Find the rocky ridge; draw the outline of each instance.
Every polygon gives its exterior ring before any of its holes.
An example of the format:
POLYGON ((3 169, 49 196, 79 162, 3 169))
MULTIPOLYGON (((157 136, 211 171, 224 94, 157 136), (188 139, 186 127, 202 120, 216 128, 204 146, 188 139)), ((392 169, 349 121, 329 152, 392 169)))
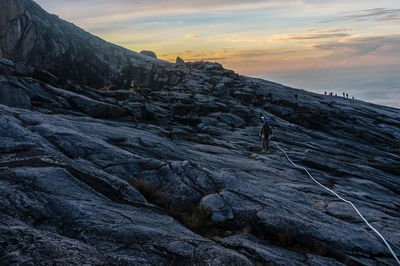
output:
MULTIPOLYGON (((366 217, 387 239, 396 252, 400 251, 399 180, 400 145, 400 110, 342 98, 325 96, 286 87, 277 83, 241 76, 216 63, 202 62, 170 64, 147 55, 137 54, 107 43, 41 10, 34 2, 25 0, 14 1, 0 0, 0 7, 9 9, 7 21, 0 15, 1 33, 1 55, 13 60, 0 58, 0 263, 10 265, 65 264, 120 265, 394 265, 394 260, 378 237, 362 222, 351 208, 315 185, 303 172, 292 167, 274 146, 271 154, 261 155, 258 140, 259 114, 268 114, 273 127, 274 138, 298 164, 306 166, 319 181, 354 203, 366 217), (100 45, 93 53, 114 47, 116 53, 126 53, 132 61, 115 68, 112 59, 104 61, 110 66, 100 83, 112 81, 110 77, 131 63, 136 74, 114 79, 123 87, 125 78, 140 80, 141 87, 138 93, 125 90, 103 91, 95 84, 102 74, 93 70, 94 83, 89 82, 89 74, 77 68, 76 75, 65 76, 62 68, 54 70, 51 65, 57 56, 41 61, 36 57, 44 52, 26 48, 28 34, 14 35, 10 27, 30 18, 33 22, 24 28, 38 33, 43 21, 51 21, 49 29, 70 25, 71 32, 100 45), (22 45, 13 53, 4 44, 13 41, 12 35, 22 45)), ((75 64, 84 64, 77 50, 61 55, 77 58, 75 64)), ((90 70, 98 61, 89 60, 86 66, 90 70)))
POLYGON ((48 71, 65 80, 70 80, 82 85, 87 85, 98 88, 106 86, 112 83, 122 87, 127 87, 131 79, 135 79, 142 86, 156 86, 163 80, 172 85, 179 82, 184 74, 179 72, 172 75, 179 80, 171 80, 167 78, 175 71, 168 62, 156 59, 156 55, 148 50, 137 53, 105 41, 56 16, 48 13, 41 8, 33 0, 0 0, 1 15, 0 20, 0 57, 8 58, 16 62, 33 66, 48 71), (169 72, 166 72, 167 67, 169 72))

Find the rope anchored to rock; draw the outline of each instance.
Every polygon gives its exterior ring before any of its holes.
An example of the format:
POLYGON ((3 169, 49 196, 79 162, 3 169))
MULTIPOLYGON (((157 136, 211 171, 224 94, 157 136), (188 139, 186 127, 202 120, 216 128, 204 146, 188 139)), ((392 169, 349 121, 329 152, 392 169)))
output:
POLYGON ((288 155, 285 150, 280 147, 277 143, 273 141, 272 143, 274 143, 277 147, 277 148, 283 152, 290 163, 297 168, 305 170, 305 171, 312 180, 317 184, 338 198, 346 203, 350 204, 352 207, 357 213, 362 220, 366 223, 368 227, 374 231, 382 240, 389 250, 398 264, 400 265, 400 261, 392 249, 390 245, 378 230, 373 227, 365 218, 355 206, 351 201, 345 199, 339 195, 334 191, 325 186, 316 180, 309 172, 306 168, 298 165, 293 162, 288 155))

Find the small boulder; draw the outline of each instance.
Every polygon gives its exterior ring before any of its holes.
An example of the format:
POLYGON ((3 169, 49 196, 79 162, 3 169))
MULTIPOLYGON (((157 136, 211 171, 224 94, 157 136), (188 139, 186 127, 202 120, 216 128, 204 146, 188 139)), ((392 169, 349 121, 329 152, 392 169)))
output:
POLYGON ((183 59, 182 59, 178 56, 176 59, 176 60, 175 64, 178 65, 184 65, 185 63, 183 59))
POLYGON ((144 55, 157 59, 157 56, 153 51, 143 50, 139 53, 143 55, 144 55))
POLYGON ((227 95, 229 91, 229 88, 223 83, 218 83, 215 87, 213 93, 220 96, 227 95))
POLYGON ((207 207, 212 211, 212 215, 211 219, 215 222, 223 222, 234 218, 232 209, 227 204, 221 196, 217 194, 211 194, 206 196, 201 200, 200 205, 207 207))

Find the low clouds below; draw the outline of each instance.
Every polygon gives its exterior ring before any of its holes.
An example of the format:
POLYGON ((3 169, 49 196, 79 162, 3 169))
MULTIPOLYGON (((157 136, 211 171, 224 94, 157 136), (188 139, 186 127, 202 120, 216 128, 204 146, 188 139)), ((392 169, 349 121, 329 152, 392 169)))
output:
POLYGON ((400 109, 400 100, 399 96, 400 86, 400 77, 397 72, 400 68, 400 64, 396 65, 375 67, 364 67, 306 71, 298 71, 281 74, 272 74, 258 75, 260 77, 282 83, 291 87, 301 88, 318 93, 331 92, 340 96, 343 92, 348 93, 350 98, 354 96, 355 99, 372 102, 378 104, 395 107, 400 109))

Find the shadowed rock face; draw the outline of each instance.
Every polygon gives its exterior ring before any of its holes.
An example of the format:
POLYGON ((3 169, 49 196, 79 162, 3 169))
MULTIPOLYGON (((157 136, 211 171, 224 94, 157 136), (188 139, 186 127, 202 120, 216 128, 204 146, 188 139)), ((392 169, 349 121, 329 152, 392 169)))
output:
MULTIPOLYGON (((147 64, 158 69, 157 78, 143 71, 137 79, 150 82, 136 93, 127 90, 101 91, 77 76, 88 77, 85 71, 77 70, 76 77, 62 75, 63 67, 48 72, 53 59, 22 58, 22 54, 4 46, 12 37, 1 38, 2 55, 17 61, 0 59, 0 265, 21 264, 170 265, 394 265, 394 261, 385 246, 348 205, 339 201, 313 183, 303 172, 293 168, 280 151, 272 145, 271 154, 261 155, 258 137, 260 112, 268 115, 273 128, 274 140, 287 150, 295 162, 308 168, 319 181, 354 203, 371 223, 385 236, 397 253, 400 248, 399 181, 400 146, 400 110, 337 97, 324 96, 290 88, 272 82, 240 76, 218 64, 205 62, 170 64, 137 54, 104 42, 72 26, 87 39, 115 47, 115 51, 132 55, 132 66, 140 69, 147 64), (161 86, 148 80, 164 80, 161 86)), ((7 18, 0 16, 2 35, 14 36, 15 30, 3 28, 28 9, 31 18, 38 12, 44 12, 31 1, 0 1, 0 7, 8 7, 7 18)), ((34 19, 45 21, 53 19, 51 15, 43 13, 34 19)), ((114 69, 105 72, 104 81, 114 74, 114 69)), ((60 25, 71 25, 54 18, 60 25)), ((96 79, 102 75, 93 70, 96 79)), ((89 65, 99 62, 88 60, 89 65)))
POLYGON ((134 80, 141 86, 158 87, 162 78, 167 76, 172 78, 162 82, 169 84, 177 83, 184 74, 177 70, 170 64, 164 61, 156 60, 156 56, 149 56, 150 52, 140 54, 107 42, 81 29, 70 23, 60 19, 55 15, 50 15, 31 0, 0 0, 0 57, 8 58, 16 62, 27 64, 49 71, 58 76, 82 84, 100 88, 113 83, 123 87, 129 87, 130 81, 134 80))

